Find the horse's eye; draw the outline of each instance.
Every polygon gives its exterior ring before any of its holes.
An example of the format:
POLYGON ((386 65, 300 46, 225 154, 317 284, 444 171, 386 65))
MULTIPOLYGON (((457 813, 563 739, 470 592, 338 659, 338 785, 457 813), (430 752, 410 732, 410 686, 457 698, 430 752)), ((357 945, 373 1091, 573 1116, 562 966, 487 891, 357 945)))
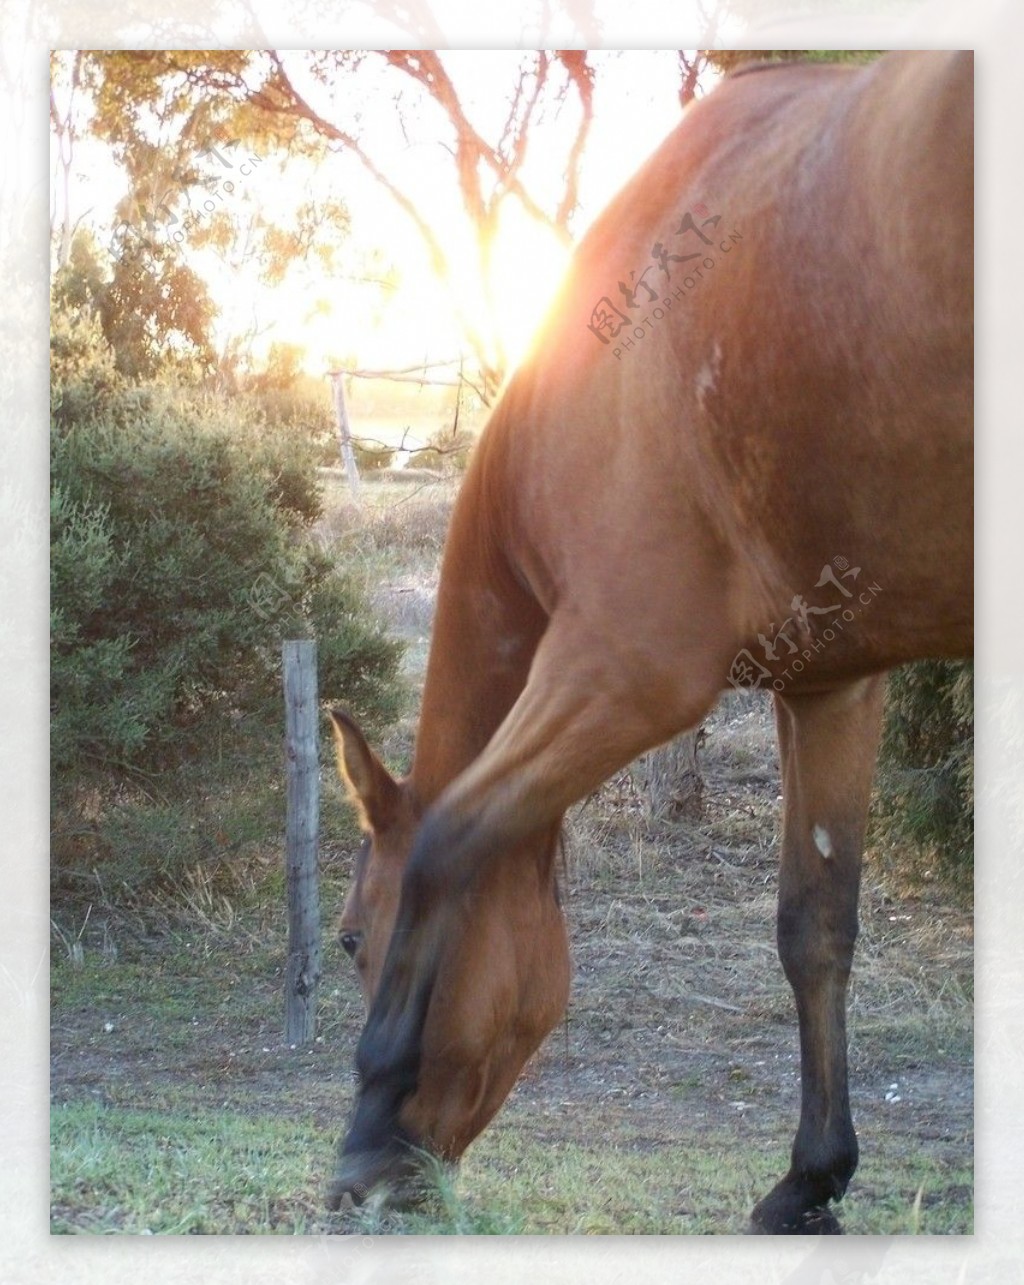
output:
POLYGON ((350 958, 354 958, 362 940, 362 933, 345 932, 341 934, 339 939, 342 947, 350 958))

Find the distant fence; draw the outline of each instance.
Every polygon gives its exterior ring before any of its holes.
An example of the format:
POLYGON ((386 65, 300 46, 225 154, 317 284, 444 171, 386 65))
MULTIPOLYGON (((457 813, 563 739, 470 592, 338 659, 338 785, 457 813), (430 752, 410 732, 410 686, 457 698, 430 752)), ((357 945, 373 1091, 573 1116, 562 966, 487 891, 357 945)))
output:
POLYGON ((453 436, 458 427, 461 400, 464 389, 469 388, 479 392, 476 385, 465 375, 461 359, 435 362, 393 371, 385 371, 362 369, 340 369, 328 371, 327 376, 331 381, 340 456, 354 498, 358 501, 360 494, 360 477, 353 445, 360 439, 353 436, 345 395, 345 381, 349 379, 382 380, 399 383, 414 383, 423 386, 451 387, 457 390, 453 436), (452 371, 452 377, 438 376, 434 371, 452 371))

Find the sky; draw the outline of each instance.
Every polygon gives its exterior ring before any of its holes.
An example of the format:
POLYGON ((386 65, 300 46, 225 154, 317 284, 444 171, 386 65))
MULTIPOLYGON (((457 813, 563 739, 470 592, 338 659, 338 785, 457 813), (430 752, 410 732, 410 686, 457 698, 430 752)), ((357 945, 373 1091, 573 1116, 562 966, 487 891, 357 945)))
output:
MULTIPOLYGON (((434 276, 421 238, 410 219, 349 153, 336 153, 318 167, 296 160, 283 166, 274 157, 247 166, 234 152, 231 173, 210 156, 204 164, 222 182, 214 194, 221 207, 243 221, 256 207, 270 219, 284 219, 298 202, 313 197, 343 199, 351 212, 351 233, 334 272, 327 273, 314 261, 297 264, 273 292, 260 285, 249 262, 226 265, 186 244, 187 256, 207 282, 220 312, 218 339, 255 325, 260 331, 253 352, 264 355, 273 341, 302 347, 306 371, 316 376, 340 363, 375 369, 393 369, 456 357, 461 343, 446 292, 434 276), (392 269, 399 284, 395 290, 361 286, 348 279, 365 271, 367 262, 392 269)), ((392 74, 318 87, 304 75, 302 52, 285 55, 295 82, 331 120, 355 121, 376 163, 399 183, 443 240, 452 266, 453 286, 470 312, 482 307, 475 254, 461 207, 454 197, 453 164, 443 145, 444 131, 438 108, 416 108, 405 88, 401 114, 393 97, 402 79, 392 74)), ((597 70, 593 123, 581 173, 580 204, 573 231, 578 236, 680 118, 676 55, 674 50, 594 53, 597 70)), ((496 253, 495 290, 500 331, 512 362, 524 351, 568 260, 567 248, 510 203, 496 253)), ((506 51, 448 51, 443 55, 472 121, 492 138, 505 114, 519 54, 506 51)), ((76 150, 72 189, 72 208, 88 222, 109 228, 114 204, 125 188, 111 159, 96 142, 83 141, 76 150)), ((568 139, 579 115, 572 92, 560 117, 548 114, 534 134, 522 176, 542 202, 557 190, 568 139)))

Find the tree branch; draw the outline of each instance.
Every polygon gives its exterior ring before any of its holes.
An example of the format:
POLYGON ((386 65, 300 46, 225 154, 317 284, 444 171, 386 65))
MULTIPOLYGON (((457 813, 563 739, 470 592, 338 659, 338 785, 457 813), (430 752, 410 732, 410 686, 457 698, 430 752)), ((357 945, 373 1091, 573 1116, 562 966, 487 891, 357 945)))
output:
MULTIPOLYGON (((312 126, 323 136, 347 148, 415 224, 428 250, 432 267, 441 282, 450 283, 451 275, 449 262, 439 240, 410 197, 372 160, 356 137, 322 117, 296 90, 284 67, 278 51, 268 51, 276 73, 277 89, 286 96, 287 107, 312 126)), ((481 367, 486 386, 492 386, 492 396, 500 381, 500 375, 490 364, 483 338, 454 297, 453 306, 460 325, 481 367)))
POLYGON ((555 53, 577 90, 581 107, 581 120, 568 157, 565 174, 566 185, 556 216, 556 225, 567 232, 569 220, 578 203, 579 168, 592 123, 594 76, 593 69, 586 61, 586 51, 574 50, 560 50, 555 53))

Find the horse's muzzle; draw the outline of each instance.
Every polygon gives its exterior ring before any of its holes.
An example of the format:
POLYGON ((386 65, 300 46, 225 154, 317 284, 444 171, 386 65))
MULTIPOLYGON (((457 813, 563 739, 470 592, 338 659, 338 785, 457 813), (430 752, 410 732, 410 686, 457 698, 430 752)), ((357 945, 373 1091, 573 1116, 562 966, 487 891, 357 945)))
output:
POLYGON ((437 1186, 437 1162, 430 1154, 397 1140, 377 1150, 343 1151, 334 1177, 328 1186, 326 1200, 328 1209, 337 1210, 345 1206, 358 1206, 370 1201, 397 1210, 412 1208, 423 1203, 437 1186))

